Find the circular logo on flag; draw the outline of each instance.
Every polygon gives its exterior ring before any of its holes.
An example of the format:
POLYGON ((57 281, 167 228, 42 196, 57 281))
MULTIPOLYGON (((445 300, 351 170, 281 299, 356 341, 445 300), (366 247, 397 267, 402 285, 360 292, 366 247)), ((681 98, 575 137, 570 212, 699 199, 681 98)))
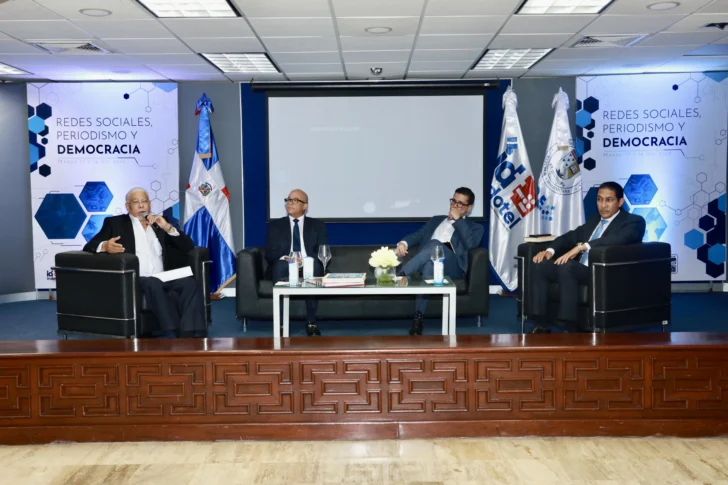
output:
POLYGON ((569 147, 559 147, 547 155, 547 159, 544 166, 549 168, 543 174, 543 179, 546 186, 555 193, 561 195, 570 195, 581 190, 581 180, 576 181, 570 180, 579 174, 580 169, 576 155, 573 150, 565 152, 561 149, 569 147))
POLYGON ((204 196, 208 196, 212 191, 212 187, 210 183, 205 182, 201 184, 200 184, 198 188, 199 192, 204 196))

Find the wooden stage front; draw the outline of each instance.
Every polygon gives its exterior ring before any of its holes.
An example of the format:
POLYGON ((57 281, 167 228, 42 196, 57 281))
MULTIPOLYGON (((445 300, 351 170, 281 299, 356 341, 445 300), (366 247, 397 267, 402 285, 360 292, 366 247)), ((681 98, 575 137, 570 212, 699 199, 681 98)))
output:
POLYGON ((443 337, 333 338, 284 338, 277 349, 273 339, 14 341, 0 342, 0 443, 15 444, 73 441, 367 439, 493 436, 645 436, 649 435, 712 436, 728 434, 728 334, 666 333, 652 334, 507 335, 443 337))

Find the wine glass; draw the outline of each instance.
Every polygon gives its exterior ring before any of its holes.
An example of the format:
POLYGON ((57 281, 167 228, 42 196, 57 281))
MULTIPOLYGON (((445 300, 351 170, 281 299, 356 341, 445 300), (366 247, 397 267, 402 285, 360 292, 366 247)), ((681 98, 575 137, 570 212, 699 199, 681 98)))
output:
POLYGON ((326 274, 326 267, 328 262, 331 258, 331 253, 329 245, 323 244, 319 246, 318 254, 318 258, 321 262, 323 264, 324 274, 326 274))
POLYGON ((444 258, 444 253, 443 246, 438 244, 432 248, 431 256, 430 258, 433 262, 433 263, 439 260, 444 258))
POLYGON ((299 251, 291 251, 289 254, 289 258, 294 261, 297 265, 299 269, 301 268, 303 263, 302 258, 302 253, 299 251))

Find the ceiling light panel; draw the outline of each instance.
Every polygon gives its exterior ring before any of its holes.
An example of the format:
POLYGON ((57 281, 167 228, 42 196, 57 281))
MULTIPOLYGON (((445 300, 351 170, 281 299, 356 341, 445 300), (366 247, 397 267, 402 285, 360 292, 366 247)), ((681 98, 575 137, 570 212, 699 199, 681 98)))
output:
POLYGON ((530 68, 534 64, 549 53, 553 49, 493 49, 486 52, 477 64, 472 70, 477 71, 503 70, 518 69, 522 70, 530 68))
POLYGON ((236 17, 239 16, 227 0, 136 0, 156 16, 160 18, 213 18, 236 17))
POLYGON ((517 13, 524 15, 564 14, 595 14, 600 12, 613 0, 526 0, 522 5, 517 13))
POLYGON ((20 75, 31 74, 27 72, 8 65, 0 63, 0 75, 20 75))
POLYGON ((205 54, 201 54, 224 73, 278 73, 279 71, 270 60, 267 55, 262 53, 250 54, 241 53, 205 54))

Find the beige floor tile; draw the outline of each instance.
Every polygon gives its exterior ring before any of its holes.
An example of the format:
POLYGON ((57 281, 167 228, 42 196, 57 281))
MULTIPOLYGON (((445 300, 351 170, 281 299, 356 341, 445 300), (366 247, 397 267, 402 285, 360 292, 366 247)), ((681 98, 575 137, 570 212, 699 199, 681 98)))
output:
POLYGON ((130 476, 126 483, 129 485, 188 485, 199 469, 200 465, 169 464, 157 465, 144 464, 139 466, 135 472, 130 476))

